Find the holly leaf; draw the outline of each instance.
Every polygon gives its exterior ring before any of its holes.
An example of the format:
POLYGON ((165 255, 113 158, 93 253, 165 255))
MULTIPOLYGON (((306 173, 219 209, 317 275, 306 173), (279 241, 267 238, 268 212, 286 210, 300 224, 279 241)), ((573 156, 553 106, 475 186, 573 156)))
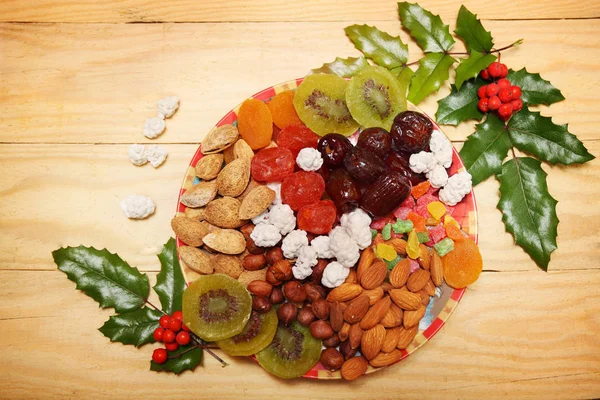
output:
POLYGON ((397 74, 398 80, 400 84, 400 87, 405 89, 405 93, 407 92, 411 80, 414 75, 414 72, 410 67, 406 66, 402 67, 402 68, 398 70, 398 69, 391 71, 393 74, 397 74))
POLYGON ((352 25, 344 29, 346 34, 353 43, 357 49, 361 51, 366 57, 372 60, 379 65, 391 69, 400 67, 406 63, 408 58, 408 46, 402 42, 399 37, 394 37, 374 27, 366 25, 352 25))
POLYGON ((456 60, 450 56, 442 53, 430 53, 425 55, 420 61, 419 67, 412 78, 408 96, 408 100, 415 104, 419 103, 426 97, 433 92, 438 91, 442 83, 448 79, 449 75, 449 68, 456 60))
POLYGON ((489 54, 484 54, 473 50, 468 58, 461 59, 460 65, 456 68, 456 76, 455 83, 458 89, 460 89, 463 83, 468 80, 477 77, 480 71, 488 67, 492 62, 496 60, 496 56, 489 54))
POLYGON ((502 162, 506 158, 508 151, 512 146, 510 139, 505 129, 504 123, 495 114, 489 114, 484 122, 476 125, 476 132, 470 135, 464 145, 460 152, 461 159, 468 171, 472 176, 472 183, 474 186, 488 178, 489 176, 501 173, 502 169, 502 162))
POLYGON ((546 179, 547 174, 542 170, 540 161, 527 157, 512 159, 505 163, 498 178, 500 182, 500 200, 497 207, 502 211, 506 230, 512 234, 517 244, 525 250, 542 269, 547 270, 551 254, 557 247, 556 241, 558 220, 556 212, 557 201, 549 195, 546 179))
POLYGON ((436 113, 436 119, 438 124, 457 125, 462 121, 472 119, 481 120, 484 114, 477 107, 479 99, 477 95, 477 90, 483 85, 487 83, 478 77, 474 81, 469 80, 464 83, 459 91, 455 85, 451 85, 451 93, 446 97, 438 101, 438 109, 436 113))
POLYGON ((53 258, 59 269, 66 274, 68 278, 77 284, 76 288, 80 290, 98 302, 101 307, 112 307, 120 314, 138 309, 144 304, 149 294, 149 283, 147 275, 140 273, 138 269, 130 266, 117 255, 109 252, 105 249, 99 250, 92 248, 81 246, 61 248, 52 252, 53 258))
POLYGON ((528 105, 542 104, 549 105, 565 99, 562 93, 549 82, 541 78, 540 74, 527 72, 525 68, 518 71, 509 70, 507 78, 512 84, 520 87, 522 92, 521 100, 528 105))
POLYGON ((531 154, 535 156, 539 159, 554 164, 560 163, 566 165, 580 163, 584 163, 595 158, 592 154, 589 153, 583 143, 574 135, 568 132, 568 124, 558 125, 553 123, 550 117, 544 117, 538 112, 531 112, 527 108, 523 108, 511 118, 508 124, 509 132, 514 146, 523 151, 531 154))
POLYGON ((399 14, 403 27, 407 29, 420 47, 427 53, 434 52, 443 53, 449 51, 455 42, 449 32, 449 26, 444 24, 438 15, 434 15, 417 4, 413 4, 406 2, 398 2, 399 14))
POLYGON ((454 32, 458 36, 462 39, 469 50, 482 53, 486 53, 490 51, 494 44, 491 33, 485 29, 476 14, 471 13, 464 5, 461 5, 458 15, 457 22, 457 27, 454 32))
POLYGON ((323 64, 323 66, 317 69, 312 69, 311 72, 314 73, 322 73, 333 74, 337 75, 341 77, 351 77, 355 75, 367 66, 369 65, 367 61, 364 57, 357 57, 359 58, 350 57, 343 59, 338 57, 332 62, 323 64))
POLYGON ((202 348, 195 344, 191 344, 186 346, 180 346, 176 351, 168 352, 168 360, 163 364, 158 364, 152 360, 150 368, 153 371, 164 371, 171 372, 178 374, 187 370, 192 370, 201 363, 203 353, 202 348))
POLYGON ((113 342, 119 342, 125 344, 131 344, 137 347, 147 343, 154 343, 153 331, 159 326, 158 322, 163 313, 146 307, 143 308, 130 312, 118 315, 111 316, 99 330, 101 332, 113 342))
POLYGON ((164 312, 169 314, 182 309, 182 296, 186 287, 186 283, 179 264, 175 239, 170 238, 164 246, 162 251, 158 256, 161 263, 161 270, 157 276, 157 282, 154 289, 158 295, 164 312))

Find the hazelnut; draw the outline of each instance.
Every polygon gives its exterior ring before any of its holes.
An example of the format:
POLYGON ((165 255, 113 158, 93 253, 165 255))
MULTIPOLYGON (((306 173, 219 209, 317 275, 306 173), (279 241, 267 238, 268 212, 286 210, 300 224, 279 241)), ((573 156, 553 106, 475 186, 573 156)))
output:
POLYGON ((324 288, 321 286, 309 282, 303 285, 306 291, 307 295, 307 300, 312 303, 321 298, 325 298, 326 293, 324 288))
POLYGON ((351 346, 349 341, 345 341, 340 344, 339 349, 339 350, 344 357, 345 361, 355 356, 358 350, 359 349, 353 349, 351 346))
POLYGON ((328 348, 322 352, 320 360, 324 367, 331 371, 335 371, 340 369, 345 360, 343 355, 337 349, 333 348, 328 348))
POLYGON ((312 268, 311 281, 317 285, 321 284, 322 277, 324 270, 329 263, 328 261, 323 259, 319 259, 316 266, 312 268))
POLYGON ((284 300, 284 296, 282 290, 278 287, 274 287, 271 292, 270 298, 270 302, 273 304, 279 304, 283 302, 284 300))
POLYGON ((259 296, 263 296, 267 297, 271 294, 273 287, 270 283, 262 280, 254 280, 249 283, 247 287, 248 291, 253 294, 259 296))
POLYGON ((316 317, 320 319, 325 320, 329 317, 330 310, 330 306, 327 300, 321 298, 321 299, 316 300, 312 305, 313 312, 316 317))
POLYGON ((262 254, 249 254, 245 256, 242 262, 243 268, 247 270, 252 271, 258 270, 263 268, 266 262, 266 257, 262 254))
POLYGON ((290 303, 285 303, 281 305, 277 310, 277 314, 278 318, 283 324, 288 325, 297 319, 297 307, 290 303))
POLYGON ((245 225, 240 228, 241 233, 246 237, 249 237, 252 232, 254 229, 255 225, 250 223, 245 225))
POLYGON ((315 317, 312 311, 311 307, 305 307, 299 310, 297 318, 299 323, 305 326, 309 326, 311 322, 313 322, 315 318, 315 317))
POLYGON ((273 247, 266 252, 266 258, 267 262, 269 265, 273 265, 278 261, 282 260, 284 258, 283 255, 282 249, 279 247, 273 247))
POLYGON ((337 333, 334 333, 330 338, 323 341, 323 345, 326 347, 337 347, 341 342, 341 341, 337 333))
POLYGON ((292 266, 288 260, 283 259, 278 261, 270 267, 269 267, 272 271, 274 277, 279 280, 283 282, 292 279, 293 275, 292 266))
POLYGON ((303 285, 298 281, 289 281, 284 284, 283 289, 284 294, 287 299, 291 302, 301 304, 306 300, 307 295, 303 285))
POLYGON ((274 286, 277 286, 281 284, 282 282, 274 276, 273 272, 272 267, 268 267, 266 273, 266 281, 274 286))
POLYGON ((251 237, 247 237, 246 240, 246 248, 250 254, 254 255, 258 255, 259 254, 264 256, 264 248, 260 247, 257 246, 254 241, 251 237))
POLYGON ((270 302, 267 297, 263 296, 254 296, 252 302, 252 309, 260 313, 264 313, 269 312, 272 306, 270 302))
POLYGON ((327 321, 318 320, 311 323, 309 327, 311 333, 313 337, 317 339, 321 339, 321 340, 330 338, 334 333, 334 332, 330 325, 327 321))

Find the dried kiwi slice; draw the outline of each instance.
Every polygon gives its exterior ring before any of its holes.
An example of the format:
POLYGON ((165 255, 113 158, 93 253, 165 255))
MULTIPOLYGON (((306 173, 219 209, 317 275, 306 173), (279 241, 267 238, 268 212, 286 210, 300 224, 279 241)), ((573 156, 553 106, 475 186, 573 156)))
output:
POLYGON ((386 69, 382 67, 372 66, 364 69, 350 80, 346 93, 346 102, 353 118, 363 126, 368 127, 380 127, 390 131, 395 116, 407 108, 406 95, 406 87, 402 87, 397 79, 386 69))
POLYGON ((202 339, 210 342, 229 338, 242 332, 250 317, 252 300, 250 293, 240 282, 224 274, 215 274, 200 277, 188 286, 183 295, 182 304, 183 321, 190 329, 194 333, 202 339))
POLYGON ((276 376, 287 379, 291 378, 300 377, 310 370, 319 360, 322 348, 322 342, 311 335, 308 328, 299 324, 297 321, 289 326, 280 324, 274 337, 272 342, 265 349, 255 354, 260 365, 266 370, 276 376))
POLYGON ((250 318, 248 322, 241 333, 230 338, 215 342, 225 353, 234 356, 248 356, 256 353, 260 351, 270 344, 277 330, 278 320, 274 307, 269 312, 262 314, 252 311, 250 318))
POLYGON ((355 132, 358 128, 358 124, 353 118, 346 104, 346 98, 345 93, 348 85, 348 81, 336 75, 328 74, 316 74, 307 76, 297 89, 293 102, 294 106, 299 117, 306 126, 319 135, 323 136, 329 133, 337 133, 348 136, 355 132))

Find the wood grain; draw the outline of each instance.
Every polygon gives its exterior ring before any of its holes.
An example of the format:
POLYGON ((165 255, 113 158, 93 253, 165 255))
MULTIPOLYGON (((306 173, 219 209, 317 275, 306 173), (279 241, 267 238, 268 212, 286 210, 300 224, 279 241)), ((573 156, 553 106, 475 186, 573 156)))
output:
MULTIPOLYGON (((202 398, 237 399, 261 399, 283 393, 290 399, 343 399, 360 397, 366 399, 396 399, 401 392, 403 398, 436 399, 458 398, 463 399, 499 398, 562 399, 597 397, 600 392, 600 342, 596 339, 600 325, 600 271, 575 271, 558 273, 530 272, 486 273, 468 291, 450 320, 429 343, 401 363, 350 384, 343 382, 298 380, 287 382, 272 377, 248 359, 226 357, 231 365, 224 370, 210 356, 193 372, 186 372, 179 377, 147 371, 153 345, 138 348, 111 343, 96 330, 111 314, 110 310, 99 310, 95 302, 74 289, 74 284, 58 271, 33 272, 0 271, 0 293, 6 293, 0 306, 0 328, 3 333, 3 361, 0 365, 0 387, 3 399, 39 399, 41 386, 46 399, 82 398, 109 399, 131 398, 132 394, 147 399, 172 398, 190 397, 190 393, 202 393, 202 398)), ((155 283, 155 274, 150 273, 151 284, 155 283)))
MULTIPOLYGON (((195 143, 230 109, 254 93, 276 83, 296 78, 336 57, 358 54, 342 31, 347 22, 329 23, 262 23, 89 25, 85 24, 0 24, 0 126, 0 142, 87 143, 129 143, 141 140, 144 120, 156 114, 156 101, 166 95, 175 94, 181 97, 181 109, 167 124, 167 131, 155 141, 175 143, 195 143)), ((519 48, 503 53, 502 60, 516 70, 526 66, 531 71, 538 71, 562 90, 567 100, 541 110, 546 115, 551 115, 557 123, 570 123, 569 129, 583 139, 597 138, 598 117, 596 87, 600 86, 600 19, 558 21, 490 21, 485 24, 494 34, 500 44, 507 44, 522 37, 526 40, 519 48)), ((473 130, 474 123, 443 128, 453 140, 464 140, 473 130)), ((448 82, 439 92, 420 105, 430 116, 435 114, 438 100, 449 92, 448 82)), ((394 33, 399 31, 397 22, 382 22, 377 24, 381 29, 394 33)), ((420 58, 420 49, 411 41, 410 60, 420 58)), ((402 31, 401 36, 408 42, 407 35, 402 31)), ((459 42, 456 47, 459 52, 462 46, 459 42)))
MULTIPOLYGON (((142 270, 158 271, 159 264, 155 255, 172 234, 169 222, 174 212, 181 180, 197 145, 165 145, 170 154, 165 164, 155 171, 150 165, 135 168, 126 158, 128 145, 0 145, 0 221, 0 269, 36 269, 51 270, 55 268, 50 253, 61 246, 75 246, 82 244, 99 248, 106 247, 142 270), (125 219, 119 206, 121 199, 132 193, 148 194, 157 204, 156 213, 147 220, 139 221, 125 219)), ((600 269, 600 242, 600 210, 597 206, 597 199, 600 195, 600 161, 596 160, 582 166, 569 168, 545 167, 550 172, 549 185, 551 193, 559 200, 558 214, 561 221, 558 233, 559 249, 553 253, 550 270, 577 269, 600 269)), ((512 236, 505 232, 500 213, 495 207, 498 201, 498 183, 491 179, 475 188, 479 214, 480 243, 486 270, 500 271, 537 270, 536 266, 520 248, 513 245, 512 236)), ((591 153, 600 154, 600 141, 587 142, 591 153)))
MULTIPOLYGON (((0 21, 63 22, 120 22, 182 22, 275 21, 345 21, 359 19, 366 21, 376 20, 396 21, 398 17, 396 2, 350 0, 340 3, 330 0, 309 1, 293 0, 284 2, 276 0, 255 1, 251 0, 236 0, 224 2, 209 0, 178 0, 174 1, 142 0, 5 0, 0 3, 0 21)), ((515 3, 509 0, 465 0, 460 2, 481 18, 490 19, 536 19, 559 18, 592 18, 600 16, 600 4, 594 1, 583 3, 573 0, 565 0, 546 2, 539 0, 515 3)), ((460 4, 440 0, 420 0, 420 5, 447 20, 455 20, 460 4)))

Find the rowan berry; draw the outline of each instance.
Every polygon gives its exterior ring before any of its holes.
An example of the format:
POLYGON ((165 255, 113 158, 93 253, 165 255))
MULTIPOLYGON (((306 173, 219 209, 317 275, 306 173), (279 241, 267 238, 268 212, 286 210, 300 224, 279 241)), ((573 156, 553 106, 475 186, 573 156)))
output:
POLYGON ((523 106, 523 103, 521 99, 516 99, 511 102, 512 108, 514 112, 521 110, 523 106))
POLYGON ((178 321, 183 321, 182 311, 176 311, 172 314, 172 318, 175 319, 180 320, 178 321))
POLYGON ((187 345, 190 341, 190 336, 187 332, 183 331, 182 331, 178 333, 176 337, 176 342, 180 345, 187 345))
POLYGON ((511 87, 512 93, 512 99, 515 100, 521 97, 522 93, 521 88, 518 86, 513 86, 511 87))
POLYGON ((159 325, 164 328, 167 329, 170 321, 171 319, 172 318, 167 315, 163 315, 159 320, 159 325))
POLYGON ((512 100, 512 94, 510 89, 508 88, 504 88, 506 89, 501 89, 498 95, 498 96, 502 103, 510 103, 512 100))
POLYGON ((500 90, 509 88, 511 87, 511 83, 508 79, 504 78, 503 78, 499 80, 495 83, 499 86, 500 90))
POLYGON ((183 323, 182 324, 182 330, 188 332, 189 332, 189 328, 183 323))
POLYGON ((174 332, 175 333, 179 332, 181 329, 182 322, 180 320, 173 318, 172 318, 169 323, 168 329, 174 332))
POLYGON ((163 342, 166 343, 172 343, 175 339, 175 333, 172 331, 167 329, 167 330, 164 331, 163 336, 163 342))
POLYGON ((482 98, 487 97, 486 92, 487 85, 484 85, 479 88, 477 93, 479 98, 482 99, 482 98))
POLYGON ((166 343, 165 346, 166 350, 172 352, 172 351, 176 351, 179 347, 179 344, 175 341, 171 343, 166 343))
POLYGON ((503 78, 505 78, 508 74, 508 68, 505 64, 501 64, 501 73, 500 77, 503 78))
POLYGON ((481 98, 478 103, 478 107, 480 111, 485 113, 489 111, 488 98, 481 98))
POLYGON ((489 97, 496 96, 500 90, 497 84, 493 83, 489 83, 491 84, 487 85, 486 92, 487 97, 489 97))
POLYGON ((502 70, 501 63, 497 62, 492 62, 488 68, 488 72, 491 77, 493 78, 497 78, 501 76, 502 74, 502 70))
POLYGON ((489 74, 487 69, 483 69, 480 73, 480 77, 485 80, 489 80, 490 78, 489 74))
POLYGON ((512 114, 512 106, 510 103, 506 103, 501 105, 498 109, 498 113, 499 115, 503 120, 507 120, 512 114))
POLYGON ((154 330, 153 335, 155 341, 160 342, 163 340, 164 329, 161 327, 159 327, 154 330))
POLYGON ((500 106, 502 104, 498 96, 493 96, 489 98, 488 102, 488 106, 490 110, 497 110, 500 106))
POLYGON ((167 360, 167 352, 165 349, 159 348, 154 350, 152 356, 152 360, 158 364, 164 364, 167 360))

